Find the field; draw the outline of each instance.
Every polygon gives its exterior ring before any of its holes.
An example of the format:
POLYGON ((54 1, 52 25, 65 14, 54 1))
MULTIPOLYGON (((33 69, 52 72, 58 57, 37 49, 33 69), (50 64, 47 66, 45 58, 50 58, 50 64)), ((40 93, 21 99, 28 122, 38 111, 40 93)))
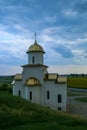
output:
MULTIPOLYGON (((87 77, 68 77, 67 80, 67 86, 72 88, 76 88, 87 89, 87 77)), ((9 89, 13 86, 11 84, 14 78, 14 76, 0 76, 0 90, 4 90, 9 89)))
POLYGON ((87 97, 80 97, 75 99, 75 100, 82 102, 86 102, 87 104, 87 97))
POLYGON ((67 86, 73 88, 87 89, 87 77, 72 77, 68 78, 67 86))
POLYGON ((14 97, 10 94, 6 92, 0 92, 0 130, 45 130, 65 130, 86 130, 87 128, 87 119, 82 118, 77 116, 72 116, 63 112, 60 112, 48 109, 48 108, 43 107, 39 105, 34 104, 24 100, 18 97, 14 97))

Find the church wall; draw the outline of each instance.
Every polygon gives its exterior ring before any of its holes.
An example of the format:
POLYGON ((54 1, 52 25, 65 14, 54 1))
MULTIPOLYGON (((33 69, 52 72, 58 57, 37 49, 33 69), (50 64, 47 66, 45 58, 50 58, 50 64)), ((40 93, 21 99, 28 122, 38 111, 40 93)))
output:
POLYGON ((41 52, 33 52, 32 54, 32 52, 28 54, 28 63, 31 64, 39 64, 37 63, 43 64, 43 53, 41 52))
POLYGON ((33 67, 28 68, 27 66, 25 69, 24 67, 23 74, 23 84, 25 84, 26 80, 30 78, 30 77, 34 77, 38 79, 42 85, 43 83, 43 76, 44 78, 43 72, 43 68, 37 67, 33 68, 33 67))
POLYGON ((23 99, 24 97, 24 86, 22 85, 22 81, 15 81, 14 85, 13 86, 13 95, 22 97, 23 99))
POLYGON ((61 107, 61 110, 66 111, 66 84, 55 84, 54 81, 45 81, 44 87, 45 89, 45 95, 44 93, 45 99, 45 105, 51 108, 56 109, 60 109, 61 107), (61 95, 62 97, 62 101, 60 104, 58 101, 58 95, 61 95), (49 99, 47 99, 47 91, 49 91, 49 99))
POLYGON ((41 105, 45 105, 45 91, 44 82, 43 85, 42 85, 40 90, 41 90, 40 94, 41 100, 40 99, 41 105))
POLYGON ((27 100, 32 102, 35 103, 40 104, 40 86, 28 86, 30 87, 25 86, 25 99, 27 99, 27 100), (31 98, 33 99, 30 99, 30 91, 32 93, 32 97, 31 98))

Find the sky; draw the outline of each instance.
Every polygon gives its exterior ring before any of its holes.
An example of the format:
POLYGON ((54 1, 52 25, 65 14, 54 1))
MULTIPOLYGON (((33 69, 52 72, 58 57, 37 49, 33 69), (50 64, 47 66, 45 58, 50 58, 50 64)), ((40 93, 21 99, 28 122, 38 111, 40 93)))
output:
POLYGON ((30 45, 34 44, 35 36, 34 37, 35 31, 37 35, 36 37, 38 44, 39 44, 43 47, 45 52, 46 52, 44 56, 44 64, 48 65, 49 67, 49 72, 57 72, 60 74, 81 73, 87 73, 87 0, 0 0, 0 75, 7 75, 14 74, 18 73, 22 71, 21 65, 27 64, 28 60, 27 55, 26 53, 30 45))

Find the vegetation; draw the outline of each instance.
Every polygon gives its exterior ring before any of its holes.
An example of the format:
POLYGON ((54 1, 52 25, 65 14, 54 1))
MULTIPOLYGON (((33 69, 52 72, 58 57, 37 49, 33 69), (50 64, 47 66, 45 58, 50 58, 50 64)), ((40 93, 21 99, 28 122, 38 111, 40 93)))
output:
POLYGON ((65 130, 86 130, 87 128, 87 119, 84 119, 80 117, 73 117, 63 112, 60 112, 48 109, 48 108, 43 107, 39 105, 34 104, 24 100, 19 97, 14 97, 10 94, 6 92, 0 92, 0 130, 45 130, 65 130))
POLYGON ((73 87, 75 88, 86 89, 87 89, 87 77, 70 77, 69 79, 68 77, 68 82, 67 83, 68 87, 74 88, 73 87))
POLYGON ((3 91, 10 91, 11 93, 12 89, 12 84, 11 84, 13 80, 14 76, 0 76, 0 90, 3 91))
POLYGON ((83 102, 87 102, 87 97, 78 97, 80 98, 75 98, 75 100, 83 102))
POLYGON ((84 94, 79 92, 68 91, 67 95, 70 96, 84 96, 84 94))

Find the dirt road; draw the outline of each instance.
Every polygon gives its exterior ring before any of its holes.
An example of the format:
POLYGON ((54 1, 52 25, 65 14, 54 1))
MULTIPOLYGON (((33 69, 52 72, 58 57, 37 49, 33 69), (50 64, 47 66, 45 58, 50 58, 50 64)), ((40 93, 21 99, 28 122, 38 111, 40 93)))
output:
POLYGON ((82 116, 87 117, 87 102, 81 102, 74 99, 76 98, 83 97, 87 97, 87 93, 83 93, 83 95, 81 96, 68 96, 68 102, 69 112, 70 114, 74 114, 82 116))

